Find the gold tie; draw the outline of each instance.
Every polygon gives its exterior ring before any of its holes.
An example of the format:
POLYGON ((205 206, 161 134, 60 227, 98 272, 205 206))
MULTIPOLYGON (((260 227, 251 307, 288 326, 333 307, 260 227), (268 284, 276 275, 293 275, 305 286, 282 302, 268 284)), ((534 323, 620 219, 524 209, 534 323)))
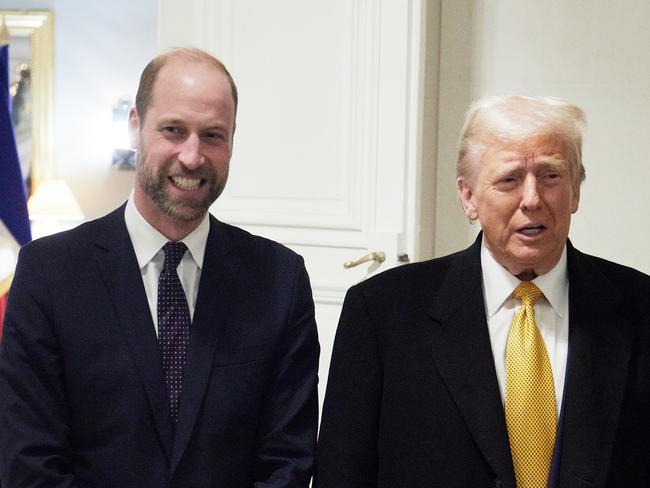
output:
POLYGON ((546 488, 556 435, 556 406, 553 377, 549 359, 544 343, 535 321, 534 304, 543 295, 540 289, 532 282, 523 282, 514 290, 514 296, 520 300, 522 305, 517 311, 508 334, 506 353, 506 390, 505 413, 514 468, 518 488, 546 488))

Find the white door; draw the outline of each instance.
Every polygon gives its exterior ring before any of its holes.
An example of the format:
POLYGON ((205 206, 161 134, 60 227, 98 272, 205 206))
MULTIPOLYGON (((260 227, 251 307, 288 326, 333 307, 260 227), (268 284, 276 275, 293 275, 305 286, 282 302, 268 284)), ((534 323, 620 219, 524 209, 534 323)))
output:
POLYGON ((418 107, 419 103, 421 1, 387 0, 338 0, 316 1, 294 0, 160 0, 160 48, 189 44, 204 48, 225 62, 238 85, 240 101, 230 178, 225 192, 211 210, 220 219, 286 244, 304 256, 312 282, 321 344, 320 397, 322 402, 335 330, 345 292, 351 285, 373 274, 398 264, 414 254, 417 241, 415 176, 417 172, 418 107), (343 264, 371 253, 383 253, 385 261, 372 260, 346 270, 343 264))

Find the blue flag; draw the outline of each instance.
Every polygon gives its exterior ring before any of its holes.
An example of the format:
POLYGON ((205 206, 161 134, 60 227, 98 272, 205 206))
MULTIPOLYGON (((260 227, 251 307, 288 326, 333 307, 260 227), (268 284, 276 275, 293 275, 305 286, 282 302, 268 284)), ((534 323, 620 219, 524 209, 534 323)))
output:
POLYGON ((20 163, 16 145, 15 136, 11 115, 11 100, 9 90, 9 45, 0 45, 0 218, 19 244, 23 245, 31 240, 31 233, 26 201, 25 184, 22 177, 20 163))

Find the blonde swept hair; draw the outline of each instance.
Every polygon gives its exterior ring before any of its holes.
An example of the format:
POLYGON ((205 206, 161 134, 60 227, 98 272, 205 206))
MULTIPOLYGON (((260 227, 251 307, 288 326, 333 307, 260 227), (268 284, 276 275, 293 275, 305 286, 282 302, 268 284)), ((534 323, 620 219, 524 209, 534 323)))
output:
POLYGON ((467 112, 459 143, 457 166, 457 177, 465 179, 471 179, 483 157, 486 149, 490 147, 516 145, 536 137, 547 137, 562 142, 571 171, 572 181, 576 184, 582 183, 586 175, 582 160, 582 130, 586 123, 585 113, 578 107, 561 99, 551 97, 535 96, 508 95, 486 97, 474 102, 467 112))

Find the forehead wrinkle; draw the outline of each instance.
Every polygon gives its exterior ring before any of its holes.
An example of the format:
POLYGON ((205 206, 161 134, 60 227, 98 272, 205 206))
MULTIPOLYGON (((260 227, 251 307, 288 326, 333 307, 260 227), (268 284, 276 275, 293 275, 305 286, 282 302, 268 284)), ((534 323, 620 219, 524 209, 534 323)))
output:
POLYGON ((532 171, 536 172, 550 169, 560 172, 570 171, 568 162, 561 153, 544 150, 537 152, 533 150, 528 152, 523 152, 510 149, 494 149, 485 153, 483 160, 481 161, 478 173, 483 173, 487 178, 498 177, 511 173, 526 171, 532 171))
POLYGON ((190 108, 181 105, 177 106, 168 106, 154 107, 162 112, 155 117, 155 123, 157 127, 166 124, 178 125, 190 127, 199 127, 203 129, 215 128, 227 130, 230 124, 226 120, 227 114, 227 110, 216 110, 212 107, 208 107, 203 104, 204 109, 190 108))

